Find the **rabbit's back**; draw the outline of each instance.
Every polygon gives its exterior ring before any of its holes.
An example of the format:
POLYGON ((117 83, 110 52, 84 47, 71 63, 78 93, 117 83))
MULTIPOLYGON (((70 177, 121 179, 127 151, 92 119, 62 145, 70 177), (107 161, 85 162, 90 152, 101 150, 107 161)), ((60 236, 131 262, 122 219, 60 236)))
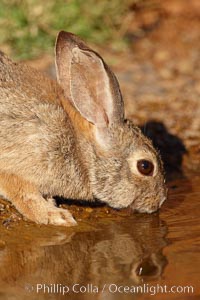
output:
POLYGON ((60 96, 62 92, 56 81, 52 80, 45 76, 40 72, 33 68, 21 63, 16 63, 9 59, 5 54, 0 51, 0 99, 4 99, 4 101, 11 99, 15 99, 18 103, 25 100, 25 109, 27 105, 29 107, 34 105, 34 102, 42 102, 53 103, 58 104, 60 96))
POLYGON ((15 173, 40 186, 44 193, 49 193, 49 185, 55 194, 60 194, 58 190, 62 191, 62 181, 66 186, 66 181, 69 180, 68 172, 75 172, 75 165, 70 163, 72 160, 75 164, 76 158, 76 151, 72 125, 66 113, 60 104, 60 100, 62 96, 62 91, 57 83, 44 76, 37 71, 23 64, 17 64, 8 59, 3 53, 0 53, 0 171, 15 173), (59 185, 57 180, 59 178, 59 185))

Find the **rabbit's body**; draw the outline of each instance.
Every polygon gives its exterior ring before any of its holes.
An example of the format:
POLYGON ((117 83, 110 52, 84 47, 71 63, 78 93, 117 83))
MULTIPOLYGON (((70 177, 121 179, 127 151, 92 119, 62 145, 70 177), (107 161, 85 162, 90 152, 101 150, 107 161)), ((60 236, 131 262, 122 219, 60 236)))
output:
POLYGON ((157 209, 165 199, 165 188, 163 183, 162 166, 156 152, 149 141, 142 135, 139 129, 123 121, 123 103, 117 82, 114 76, 98 55, 84 45, 82 41, 73 35, 61 32, 57 44, 57 69, 59 84, 55 81, 49 79, 35 70, 22 64, 17 64, 8 59, 4 54, 0 53, 0 194, 12 202, 21 213, 28 218, 38 223, 64 225, 72 225, 76 223, 68 211, 60 208, 56 208, 51 200, 53 196, 62 196, 66 198, 92 200, 96 198, 118 208, 130 205, 141 211, 151 212, 157 209), (135 156, 140 158, 142 152, 145 159, 149 159, 157 162, 151 175, 156 176, 156 180, 147 176, 141 186, 141 175, 135 179, 135 170, 129 164, 135 156), (150 189, 148 181, 152 181, 150 189))
POLYGON ((76 148, 77 142, 75 137, 74 130, 69 117, 60 103, 63 96, 62 89, 53 81, 47 78, 32 68, 19 64, 17 65, 8 60, 4 55, 3 57, 3 65, 0 61, 0 145, 1 149, 0 162, 0 170, 8 173, 15 174, 35 184, 43 195, 60 195, 70 198, 86 198, 91 197, 88 192, 87 177, 77 154, 76 148), (17 70, 17 81, 12 77, 16 72, 15 67, 17 70), (30 79, 23 75, 29 73, 30 79), (40 91, 38 91, 38 84, 40 84, 40 91))
MULTIPOLYGON (((69 198, 80 199, 91 199, 93 198, 89 188, 87 175, 77 154, 76 147, 77 144, 74 130, 69 117, 61 104, 61 100, 63 96, 63 92, 59 85, 35 70, 22 64, 17 64, 8 59, 3 53, 0 53, 0 162, 0 194, 5 197, 11 200, 18 210, 32 219, 15 201, 12 195, 23 185, 22 190, 27 188, 30 193, 33 188, 37 198, 37 193, 42 195, 46 198, 50 198, 57 195, 69 198), (5 183, 9 185, 8 190, 6 192, 5 183)), ((44 219, 37 222, 46 223, 49 221, 44 219)), ((37 214, 40 214, 40 207, 38 205, 37 214)))

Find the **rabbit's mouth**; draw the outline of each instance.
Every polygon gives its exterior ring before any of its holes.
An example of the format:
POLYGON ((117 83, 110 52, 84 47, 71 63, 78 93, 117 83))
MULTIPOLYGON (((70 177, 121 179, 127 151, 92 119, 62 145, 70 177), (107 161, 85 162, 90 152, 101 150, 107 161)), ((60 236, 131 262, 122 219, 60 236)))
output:
POLYGON ((155 202, 151 204, 152 200, 153 199, 148 199, 148 201, 140 201, 140 202, 136 200, 131 206, 132 210, 139 213, 146 213, 150 214, 156 212, 162 205, 167 198, 167 196, 163 196, 160 201, 155 202), (145 204, 145 202, 147 203, 149 204, 145 204))
POLYGON ((146 213, 150 214, 155 212, 158 211, 159 207, 160 206, 155 206, 157 207, 147 208, 149 207, 134 208, 133 207, 134 212, 142 213, 146 213))

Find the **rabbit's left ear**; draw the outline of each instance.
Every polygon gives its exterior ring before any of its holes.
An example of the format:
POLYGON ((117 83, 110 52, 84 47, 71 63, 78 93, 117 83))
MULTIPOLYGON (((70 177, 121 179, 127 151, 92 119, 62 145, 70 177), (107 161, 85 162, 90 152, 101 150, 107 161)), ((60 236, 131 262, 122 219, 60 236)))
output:
POLYGON ((98 127, 107 127, 112 124, 122 122, 124 118, 124 109, 121 94, 117 80, 112 72, 104 62, 102 58, 95 52, 86 46, 82 40, 72 34, 64 32, 60 32, 57 39, 56 50, 56 60, 58 80, 64 90, 66 98, 67 98, 86 120, 92 123, 98 127))

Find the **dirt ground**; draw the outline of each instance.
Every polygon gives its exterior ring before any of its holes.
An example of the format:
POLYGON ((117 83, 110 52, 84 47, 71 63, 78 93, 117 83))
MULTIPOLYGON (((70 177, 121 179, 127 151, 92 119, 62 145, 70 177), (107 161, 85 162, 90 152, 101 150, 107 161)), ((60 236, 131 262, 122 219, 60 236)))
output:
POLYGON ((129 33, 132 38, 132 43, 130 52, 125 54, 117 68, 118 74, 126 104, 126 109, 127 117, 134 119, 136 123, 144 126, 145 133, 151 137, 162 153, 166 166, 169 167, 171 172, 178 168, 185 170, 196 170, 198 173, 200 166, 200 5, 199 1, 160 1, 158 7, 151 11, 141 11, 138 16, 132 28, 139 26, 144 28, 142 36, 138 38, 134 35, 134 31, 129 33))

